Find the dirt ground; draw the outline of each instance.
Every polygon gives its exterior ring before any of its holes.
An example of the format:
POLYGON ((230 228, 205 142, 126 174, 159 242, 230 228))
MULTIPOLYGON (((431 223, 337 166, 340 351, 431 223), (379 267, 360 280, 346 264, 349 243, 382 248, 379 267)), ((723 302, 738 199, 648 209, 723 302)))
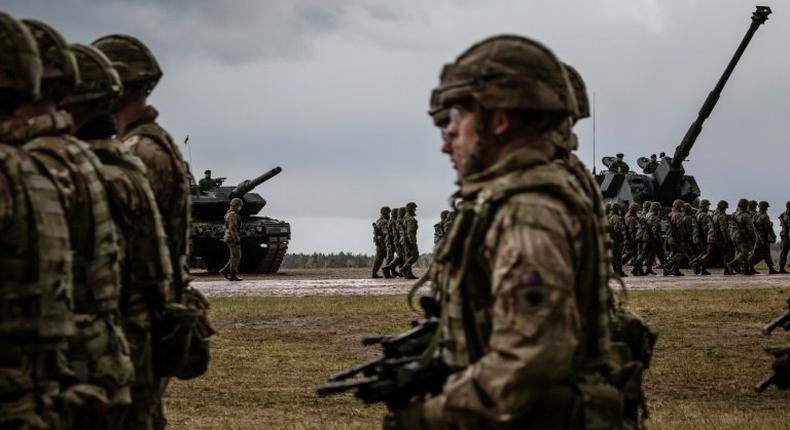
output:
MULTIPOLYGON (((367 270, 344 271, 292 272, 232 284, 212 277, 200 277, 194 284, 211 295, 211 315, 219 334, 212 341, 212 363, 206 376, 190 381, 174 381, 167 393, 165 402, 172 429, 226 428, 231 429, 377 429, 384 410, 381 406, 365 407, 348 394, 319 399, 313 392, 332 373, 376 357, 377 350, 359 345, 363 335, 395 333, 408 328, 408 322, 418 316, 406 306, 404 294, 410 282, 366 280, 367 270), (239 284, 248 285, 228 295, 222 291, 239 284)), ((652 366, 645 375, 650 412, 649 429, 787 429, 790 418, 790 393, 771 388, 762 395, 755 394, 752 387, 770 371, 770 358, 762 351, 767 346, 790 345, 790 333, 776 332, 770 339, 760 335, 760 327, 787 307, 784 300, 790 292, 790 276, 714 277, 687 276, 680 278, 628 278, 628 304, 660 333, 652 366)))

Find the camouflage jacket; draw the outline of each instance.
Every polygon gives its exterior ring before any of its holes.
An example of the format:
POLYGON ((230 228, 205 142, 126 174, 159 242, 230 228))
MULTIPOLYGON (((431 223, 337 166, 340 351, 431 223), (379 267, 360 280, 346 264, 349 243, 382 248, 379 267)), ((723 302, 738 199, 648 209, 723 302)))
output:
POLYGON ((613 211, 608 217, 609 229, 611 237, 614 242, 621 243, 625 240, 626 230, 625 223, 621 215, 618 214, 613 211))
POLYGON ((582 380, 586 377, 576 368, 590 363, 589 353, 606 354, 608 346, 608 314, 597 299, 603 296, 601 274, 605 268, 601 226, 596 224, 593 208, 578 180, 561 167, 529 148, 522 148, 489 169, 463 182, 459 195, 461 200, 451 234, 438 247, 430 275, 442 302, 439 353, 445 363, 456 372, 446 382, 442 393, 426 402, 423 413, 431 427, 459 426, 477 428, 510 421, 529 413, 553 386, 560 386, 570 379, 582 380), (586 299, 596 304, 584 306, 586 299))
POLYGON ((408 246, 413 247, 417 245, 417 239, 418 221, 413 215, 407 214, 403 222, 404 224, 404 232, 405 242, 408 246))
POLYGON ((710 212, 699 211, 696 215, 697 230, 699 235, 699 240, 697 243, 717 243, 716 227, 710 212))
POLYGON ((773 229, 773 225, 767 213, 758 212, 753 219, 756 240, 761 243, 772 243, 776 241, 776 236, 773 229))
POLYGON ((374 230, 374 243, 377 247, 381 247, 385 246, 386 242, 387 229, 389 220, 390 219, 386 217, 382 216, 373 224, 374 230))
POLYGON ((241 223, 240 217, 237 211, 231 209, 226 212, 224 219, 224 232, 223 241, 227 242, 238 243, 241 241, 240 233, 241 223))
POLYGON ((728 215, 724 211, 717 209, 714 213, 712 217, 714 225, 716 237, 717 242, 721 245, 728 244, 730 240, 729 231, 729 219, 728 215))
POLYGON ((786 210, 786 211, 782 213, 779 217, 780 223, 780 236, 782 241, 786 241, 790 240, 790 210, 786 210))
POLYGON ((733 240, 746 240, 751 241, 755 240, 755 233, 752 214, 749 212, 739 208, 733 215, 730 225, 730 235, 733 240))

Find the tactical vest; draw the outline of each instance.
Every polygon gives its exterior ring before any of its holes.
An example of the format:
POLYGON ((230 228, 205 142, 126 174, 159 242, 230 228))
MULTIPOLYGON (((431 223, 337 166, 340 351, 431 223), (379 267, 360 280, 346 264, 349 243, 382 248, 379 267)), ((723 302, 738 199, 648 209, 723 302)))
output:
POLYGON ((588 215, 581 217, 583 249, 575 271, 578 275, 575 291, 584 332, 574 361, 578 367, 586 367, 591 363, 601 363, 609 349, 608 291, 603 244, 599 237, 604 226, 598 225, 598 217, 589 216, 593 211, 592 205, 569 175, 553 164, 543 164, 522 172, 518 176, 508 175, 495 181, 477 195, 464 196, 450 232, 438 248, 431 276, 443 306, 441 332, 442 358, 452 368, 462 368, 477 361, 486 353, 491 332, 491 308, 493 299, 490 289, 489 274, 475 261, 479 248, 499 206, 515 195, 530 192, 547 193, 559 198, 569 206, 573 212, 588 215))
POLYGON ((67 204, 65 212, 68 220, 73 254, 74 300, 75 312, 83 314, 100 314, 117 310, 120 297, 120 276, 118 238, 100 171, 101 163, 85 143, 68 136, 50 136, 37 138, 25 145, 25 149, 46 168, 49 176, 58 187, 67 204), (67 182, 58 179, 65 174, 69 178, 67 182))
POLYGON ((112 139, 100 139, 87 142, 89 146, 102 163, 101 172, 106 181, 111 210, 122 242, 122 312, 129 312, 129 306, 141 303, 156 307, 173 299, 172 272, 167 240, 155 199, 146 175, 146 169, 139 158, 132 155, 119 141, 112 139))
POLYGON ((171 136, 156 122, 150 122, 135 127, 123 134, 121 140, 126 141, 135 136, 141 136, 149 138, 155 142, 167 153, 173 167, 175 177, 179 179, 175 183, 170 208, 166 211, 160 207, 164 229, 167 235, 171 262, 173 270, 173 281, 176 287, 176 293, 178 297, 190 281, 188 268, 189 238, 191 227, 191 199, 188 168, 171 136))
POLYGON ((72 310, 71 260, 68 229, 57 191, 51 181, 39 173, 30 158, 22 151, 14 147, 0 144, 0 171, 9 184, 14 205, 11 218, 1 227, 0 242, 0 334, 3 339, 2 354, 13 354, 12 350, 23 346, 18 343, 7 343, 7 339, 21 336, 25 344, 40 350, 59 349, 63 341, 75 332, 72 310))
POLYGON ((790 233, 790 211, 786 211, 781 214, 779 218, 780 222, 780 236, 783 241, 788 241, 788 233, 790 233))

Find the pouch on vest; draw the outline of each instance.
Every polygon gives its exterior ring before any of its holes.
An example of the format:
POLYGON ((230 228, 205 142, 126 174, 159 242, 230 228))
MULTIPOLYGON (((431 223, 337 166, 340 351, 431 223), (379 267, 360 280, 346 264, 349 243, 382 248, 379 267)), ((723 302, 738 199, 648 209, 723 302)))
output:
POLYGON ((158 374, 162 376, 172 376, 182 379, 190 379, 202 375, 207 370, 209 361, 209 343, 208 338, 215 333, 208 321, 206 313, 208 306, 206 299, 196 290, 188 287, 184 292, 184 304, 174 303, 166 305, 155 327, 154 361, 158 374))
POLYGON ((584 412, 585 430, 603 430, 618 429, 623 427, 624 404, 623 399, 618 389, 607 383, 600 382, 598 383, 583 383, 577 384, 582 396, 584 412))

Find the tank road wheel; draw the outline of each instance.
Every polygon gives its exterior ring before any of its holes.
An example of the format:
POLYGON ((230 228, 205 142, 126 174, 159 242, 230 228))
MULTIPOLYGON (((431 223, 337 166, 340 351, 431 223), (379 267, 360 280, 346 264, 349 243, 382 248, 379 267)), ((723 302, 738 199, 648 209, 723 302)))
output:
POLYGON ((279 269, 287 250, 288 244, 288 240, 283 237, 270 237, 268 243, 265 255, 260 264, 259 269, 259 273, 276 273, 279 269))

